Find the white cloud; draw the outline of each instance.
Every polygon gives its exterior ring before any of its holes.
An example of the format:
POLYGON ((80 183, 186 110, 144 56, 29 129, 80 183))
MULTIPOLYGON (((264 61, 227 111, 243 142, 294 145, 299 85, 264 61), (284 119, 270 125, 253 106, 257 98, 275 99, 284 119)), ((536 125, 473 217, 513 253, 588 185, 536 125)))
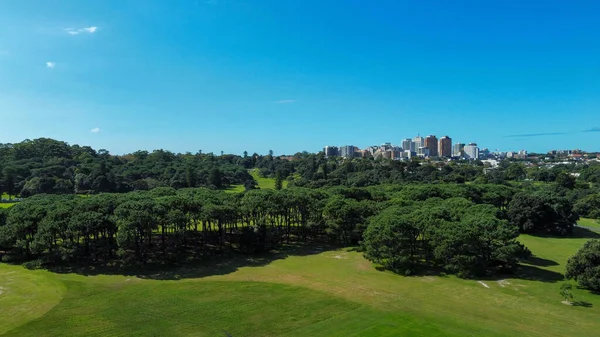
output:
POLYGON ((93 133, 97 133, 101 132, 101 129, 97 127, 92 129, 89 131, 93 133))
POLYGON ((280 101, 275 101, 276 104, 287 104, 294 103, 297 101, 295 100, 278 100, 280 101))
POLYGON ((46 62, 46 67, 52 69, 56 66, 56 63, 54 62, 46 62))
POLYGON ((92 34, 96 32, 98 28, 99 27, 93 26, 89 27, 79 28, 78 29, 72 28, 68 28, 64 29, 65 31, 66 32, 71 35, 78 35, 82 33, 87 33, 92 34))

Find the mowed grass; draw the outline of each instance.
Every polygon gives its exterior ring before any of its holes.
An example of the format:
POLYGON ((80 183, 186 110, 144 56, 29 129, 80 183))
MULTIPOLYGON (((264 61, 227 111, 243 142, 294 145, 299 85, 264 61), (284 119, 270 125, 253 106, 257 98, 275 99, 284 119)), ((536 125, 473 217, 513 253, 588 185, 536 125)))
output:
MULTIPOLYGON (((253 169, 249 171, 252 176, 257 183, 259 188, 262 189, 275 189, 275 185, 276 179, 274 178, 268 178, 260 177, 258 169, 253 169)), ((284 179, 282 183, 282 187, 286 189, 288 182, 284 179)))
MULTIPOLYGON (((0 208, 7 208, 12 206, 16 203, 0 203, 0 208)), ((8 194, 4 193, 0 196, 0 199, 8 199, 16 197, 14 196, 10 197, 8 194)))
MULTIPOLYGON (((275 185, 276 179, 274 178, 268 178, 260 177, 258 169, 253 169, 249 171, 249 172, 254 179, 257 183, 257 184, 260 189, 275 189, 275 185)), ((245 190, 243 185, 233 185, 228 188, 225 191, 229 193, 240 193, 245 190)), ((282 188, 287 188, 288 181, 284 179, 282 183, 282 188)))
POLYGON ((64 336, 68 335, 113 336, 224 336, 222 328, 235 337, 240 336, 596 336, 600 330, 600 296, 574 288, 575 301, 579 301, 580 306, 565 306, 558 293, 565 262, 589 239, 597 234, 577 229, 575 238, 548 238, 524 235, 519 239, 532 250, 535 256, 522 266, 519 277, 509 276, 503 279, 465 280, 454 277, 432 276, 406 277, 376 270, 357 251, 320 249, 274 260, 261 266, 239 265, 194 267, 182 270, 180 280, 162 280, 142 279, 130 276, 84 276, 72 274, 54 274, 44 271, 30 271, 19 267, 0 265, 0 285, 7 290, 0 297, 0 308, 12 318, 0 321, 0 334, 5 331, 7 336, 64 336), (26 318, 20 315, 31 305, 26 318), (29 302, 17 301, 22 297, 29 298, 29 302), (13 300, 4 302, 7 295, 13 300))
POLYGON ((596 228, 600 229, 600 221, 595 219, 582 218, 578 221, 578 225, 591 228, 596 228))

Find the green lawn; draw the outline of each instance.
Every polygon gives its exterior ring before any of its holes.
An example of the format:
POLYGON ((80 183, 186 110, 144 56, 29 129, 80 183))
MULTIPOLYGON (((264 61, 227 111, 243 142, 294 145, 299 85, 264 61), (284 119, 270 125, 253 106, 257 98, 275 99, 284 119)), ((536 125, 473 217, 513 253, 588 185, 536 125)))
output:
POLYGON ((179 270, 177 280, 160 280, 127 276, 85 276, 73 274, 55 274, 45 271, 30 271, 19 267, 0 264, 0 307, 3 313, 0 331, 8 336, 60 336, 75 335, 98 336, 224 336, 222 328, 235 337, 240 336, 596 336, 600 328, 600 296, 578 289, 574 289, 575 301, 581 301, 586 306, 567 306, 562 304, 558 291, 565 262, 593 233, 576 229, 577 238, 546 238, 524 235, 519 239, 536 254, 521 270, 519 277, 509 276, 504 279, 469 280, 437 276, 405 277, 377 271, 358 253, 345 250, 298 250, 286 258, 280 257, 252 265, 242 261, 222 266, 208 266, 179 270))
POLYGON ((241 193, 245 191, 245 189, 244 185, 232 185, 225 189, 226 194, 227 193, 241 193))
MULTIPOLYGON (((249 172, 257 183, 259 188, 262 189, 275 189, 275 183, 276 179, 274 178, 266 178, 260 177, 258 169, 253 169, 249 172)), ((284 178, 283 183, 283 188, 286 188, 288 183, 284 178)))
MULTIPOLYGON (((7 208, 12 206, 16 203, 0 203, 0 208, 7 208)), ((9 195, 5 193, 3 193, 0 198, 1 199, 9 199, 9 195)), ((14 195, 13 198, 15 197, 14 195)))
POLYGON ((578 223, 581 226, 600 229, 600 221, 595 219, 593 219, 581 218, 578 223))
MULTIPOLYGON (((276 178, 266 178, 260 177, 258 169, 253 169, 249 171, 251 175, 257 183, 257 184, 260 189, 275 189, 275 184, 276 178)), ((240 193, 245 190, 243 185, 233 185, 224 190, 228 193, 240 193)), ((288 180, 283 180, 283 188, 286 188, 288 184, 288 180)))

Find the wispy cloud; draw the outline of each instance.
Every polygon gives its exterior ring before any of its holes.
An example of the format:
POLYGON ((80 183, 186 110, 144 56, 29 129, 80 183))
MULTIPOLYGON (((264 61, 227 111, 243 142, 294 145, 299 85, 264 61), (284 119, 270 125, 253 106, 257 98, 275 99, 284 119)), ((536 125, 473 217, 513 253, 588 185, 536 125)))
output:
POLYGON ((510 138, 529 137, 535 137, 550 136, 565 135, 570 133, 564 132, 548 132, 546 133, 536 133, 524 134, 512 135, 506 136, 506 138, 510 138))
POLYGON ((89 27, 79 28, 68 28, 64 29, 65 32, 71 35, 78 35, 83 33, 87 33, 92 34, 96 32, 98 28, 99 27, 93 26, 89 27))
POLYGON ((55 62, 46 62, 46 67, 51 69, 55 68, 56 64, 55 62))
POLYGON ((93 128, 89 131, 92 133, 100 133, 101 131, 101 129, 97 127, 95 128, 93 128))
POLYGON ((600 132, 600 127, 592 127, 592 128, 582 131, 583 132, 600 132))
POLYGON ((296 101, 297 100, 293 100, 287 99, 289 100, 279 100, 274 102, 277 104, 286 104, 295 103, 296 101))

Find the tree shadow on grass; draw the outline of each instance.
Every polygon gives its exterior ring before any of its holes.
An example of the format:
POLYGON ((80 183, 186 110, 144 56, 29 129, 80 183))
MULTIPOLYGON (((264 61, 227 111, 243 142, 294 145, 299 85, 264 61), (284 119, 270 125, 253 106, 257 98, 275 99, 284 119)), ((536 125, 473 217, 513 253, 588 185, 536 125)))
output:
POLYGON ((201 259, 184 263, 156 264, 150 264, 139 267, 84 266, 56 266, 48 268, 51 272, 60 273, 73 273, 86 276, 107 275, 118 275, 136 277, 143 279, 164 280, 178 280, 230 274, 235 272, 244 267, 260 267, 265 266, 275 261, 285 259, 291 256, 308 256, 339 249, 340 247, 324 244, 320 246, 312 244, 289 244, 267 253, 251 255, 245 255, 238 253, 225 253, 221 255, 206 256, 201 259))
POLYGON ((599 233, 588 228, 581 227, 575 226, 572 233, 563 236, 546 233, 531 233, 532 236, 538 237, 542 237, 562 239, 587 238, 590 239, 600 239, 600 233, 599 233))
POLYGON ((558 272, 548 270, 544 269, 531 265, 525 265, 521 264, 516 272, 513 276, 517 279, 521 279, 525 280, 543 282, 554 283, 559 282, 564 280, 564 275, 558 272))
POLYGON ((525 261, 524 262, 530 265, 541 267, 558 266, 556 265, 560 265, 555 261, 542 258, 536 256, 532 256, 525 261))
POLYGON ((582 307, 587 308, 592 308, 593 306, 593 304, 589 302, 583 301, 574 301, 576 302, 572 302, 572 306, 582 307))

